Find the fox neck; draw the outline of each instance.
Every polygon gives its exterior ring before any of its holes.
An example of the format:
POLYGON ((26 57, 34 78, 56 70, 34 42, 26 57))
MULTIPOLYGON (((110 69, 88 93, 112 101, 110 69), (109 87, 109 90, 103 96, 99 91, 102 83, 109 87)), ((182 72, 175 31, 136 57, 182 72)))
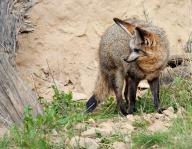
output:
POLYGON ((157 71, 163 69, 165 67, 167 59, 168 56, 166 52, 162 50, 158 50, 158 53, 157 51, 153 52, 155 51, 151 51, 151 55, 150 53, 149 56, 145 56, 141 57, 137 60, 137 64, 140 69, 147 73, 149 73, 157 71))

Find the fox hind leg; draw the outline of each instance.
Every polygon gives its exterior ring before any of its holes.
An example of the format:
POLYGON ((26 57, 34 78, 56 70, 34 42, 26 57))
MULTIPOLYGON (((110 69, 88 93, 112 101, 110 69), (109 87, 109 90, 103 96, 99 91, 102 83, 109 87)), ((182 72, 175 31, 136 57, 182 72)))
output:
POLYGON ((111 81, 112 83, 112 87, 115 93, 117 102, 117 105, 119 109, 123 115, 127 115, 126 107, 125 106, 123 102, 122 89, 123 91, 124 78, 121 72, 116 72, 116 73, 112 79, 111 81))
POLYGON ((129 79, 127 76, 125 79, 125 86, 124 95, 126 102, 127 106, 129 104, 128 95, 129 90, 128 92, 129 79))

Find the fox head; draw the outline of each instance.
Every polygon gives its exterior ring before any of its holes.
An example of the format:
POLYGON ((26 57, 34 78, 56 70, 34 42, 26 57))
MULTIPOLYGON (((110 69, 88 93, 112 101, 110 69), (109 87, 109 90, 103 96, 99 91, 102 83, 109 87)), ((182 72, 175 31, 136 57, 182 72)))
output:
POLYGON ((127 22, 121 20, 117 18, 114 18, 115 23, 120 26, 123 30, 127 32, 130 37, 131 37, 129 42, 129 46, 131 50, 131 52, 129 56, 123 59, 129 63, 131 62, 148 58, 150 54, 154 52, 155 46, 157 45, 157 41, 158 37, 156 34, 150 32, 143 29, 141 28, 143 27, 136 26, 127 22), (150 50, 154 49, 153 50, 153 51, 150 50))

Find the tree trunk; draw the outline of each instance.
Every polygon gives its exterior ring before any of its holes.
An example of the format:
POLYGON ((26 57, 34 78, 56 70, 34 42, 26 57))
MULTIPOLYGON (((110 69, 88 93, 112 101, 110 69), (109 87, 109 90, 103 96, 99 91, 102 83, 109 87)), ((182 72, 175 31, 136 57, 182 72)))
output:
POLYGON ((24 32, 32 29, 27 29, 26 20, 23 18, 27 18, 27 13, 33 4, 32 0, 0 0, 0 120, 6 123, 6 125, 10 125, 13 123, 19 123, 22 119, 24 108, 29 105, 33 108, 33 114, 35 115, 42 111, 40 106, 37 101, 37 97, 35 93, 33 93, 31 89, 21 79, 19 74, 16 69, 15 59, 16 53, 16 39, 17 35, 20 31, 24 32))

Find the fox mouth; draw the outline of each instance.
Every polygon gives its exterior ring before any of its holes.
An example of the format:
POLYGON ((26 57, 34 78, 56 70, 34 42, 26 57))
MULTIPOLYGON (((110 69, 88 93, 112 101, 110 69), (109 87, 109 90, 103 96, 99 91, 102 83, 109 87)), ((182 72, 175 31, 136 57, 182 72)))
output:
POLYGON ((139 57, 135 58, 137 59, 129 60, 126 58, 122 59, 126 62, 129 63, 135 62, 138 58, 139 57))

